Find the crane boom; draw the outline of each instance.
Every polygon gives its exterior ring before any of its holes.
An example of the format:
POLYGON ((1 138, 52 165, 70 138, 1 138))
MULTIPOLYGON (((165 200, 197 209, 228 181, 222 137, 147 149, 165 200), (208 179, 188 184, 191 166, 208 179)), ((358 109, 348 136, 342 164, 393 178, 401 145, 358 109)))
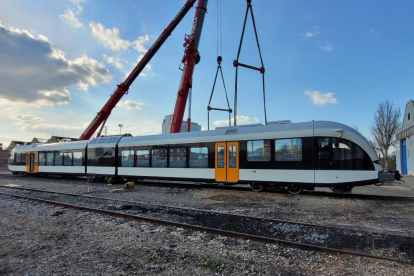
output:
MULTIPOLYGON (((93 134, 98 128, 100 125, 105 123, 111 113, 112 110, 116 105, 122 97, 122 96, 128 92, 130 86, 133 82, 138 76, 148 63, 155 54, 160 48, 167 39, 168 37, 194 4, 197 0, 187 0, 182 8, 167 27, 161 34, 137 65, 125 80, 123 83, 119 84, 108 100, 79 138, 79 140, 87 140, 91 138, 93 134)), ((101 129, 96 136, 100 136, 102 128, 101 129)))
POLYGON ((186 105, 188 95, 189 91, 192 86, 192 80, 195 64, 197 64, 200 59, 200 56, 198 50, 198 45, 200 41, 202 27, 204 20, 208 0, 199 0, 197 6, 191 34, 185 38, 185 49, 184 56, 181 62, 184 64, 175 106, 171 124, 170 133, 176 133, 180 132, 186 105))

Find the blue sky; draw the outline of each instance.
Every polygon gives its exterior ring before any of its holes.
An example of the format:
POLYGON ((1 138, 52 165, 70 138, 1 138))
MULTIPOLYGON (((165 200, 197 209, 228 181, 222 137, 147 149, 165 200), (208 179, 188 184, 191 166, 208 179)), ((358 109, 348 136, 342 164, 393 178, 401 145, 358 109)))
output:
MULTIPOLYGON (((121 82, 184 4, 184 0, 97 1, 67 0, 20 1, 4 0, 0 4, 0 141, 6 146, 12 140, 30 140, 34 137, 48 138, 52 135, 78 137, 105 103, 117 84, 121 82)), ((340 122, 350 126, 357 125, 362 134, 369 136, 369 128, 379 101, 391 100, 403 111, 407 101, 413 98, 412 88, 414 84, 414 57, 411 53, 414 45, 413 19, 414 1, 266 1, 252 0, 265 69, 268 121, 287 119, 296 122, 315 120, 328 120, 340 122)), ((123 131, 137 135, 161 133, 162 118, 173 111, 181 73, 178 69, 183 53, 184 34, 189 34, 195 10, 193 7, 184 19, 131 87, 129 92, 113 111, 107 123, 110 134, 118 133, 118 123, 124 124, 123 131)), ((201 62, 194 69, 192 119, 207 128, 207 107, 217 64, 217 0, 210 0, 200 43, 201 62)), ((236 58, 246 6, 244 0, 221 0, 222 65, 231 104, 233 108, 235 69, 231 62, 236 58)), ((239 123, 264 123, 260 73, 240 68, 238 107, 239 123)), ((250 19, 247 26, 240 62, 260 66, 250 19)), ((215 107, 226 107, 222 87, 218 84, 211 104, 215 107)), ((212 111, 210 129, 225 123, 226 113, 212 111)))

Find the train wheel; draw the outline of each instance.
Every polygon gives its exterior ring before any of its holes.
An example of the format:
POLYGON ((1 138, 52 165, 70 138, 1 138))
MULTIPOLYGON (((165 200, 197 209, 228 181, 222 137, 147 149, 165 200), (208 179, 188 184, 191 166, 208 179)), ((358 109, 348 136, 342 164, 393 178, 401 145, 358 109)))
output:
POLYGON ((254 183, 250 184, 250 187, 252 191, 256 192, 260 192, 264 190, 264 186, 261 186, 254 183))
POLYGON ((302 186, 296 185, 289 185, 287 188, 288 192, 291 194, 300 194, 302 192, 303 188, 302 186))

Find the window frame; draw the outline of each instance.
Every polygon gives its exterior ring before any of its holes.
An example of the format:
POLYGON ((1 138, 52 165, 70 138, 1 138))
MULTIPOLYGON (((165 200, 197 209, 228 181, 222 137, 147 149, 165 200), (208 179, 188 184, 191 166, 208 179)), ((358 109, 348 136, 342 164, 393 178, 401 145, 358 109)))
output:
MULTIPOLYGON (((188 149, 188 168, 208 168, 209 164, 209 148, 206 146, 197 146, 191 147, 191 145, 188 149), (193 149, 206 149, 206 158, 203 159, 203 165, 205 162, 205 166, 192 166, 193 163, 190 161, 192 161, 191 154, 192 153, 191 150, 193 149)), ((197 152, 197 154, 205 154, 202 152, 197 152)))
POLYGON ((187 147, 169 147, 168 150, 168 167, 171 168, 187 168, 187 162, 188 156, 187 158, 188 152, 187 147), (180 151, 180 149, 186 152, 180 155, 180 157, 183 157, 183 160, 177 161, 171 160, 171 156, 172 158, 174 155, 174 153, 179 153, 180 151), (177 163, 181 165, 179 166, 172 166, 172 164, 174 164, 177 163))
POLYGON ((124 167, 126 168, 130 167, 134 167, 135 163, 135 150, 131 147, 125 147, 123 148, 119 148, 120 156, 121 158, 120 167, 124 167), (124 152, 126 152, 129 151, 129 156, 128 160, 124 161, 124 152), (129 166, 125 166, 124 162, 127 162, 129 166))
POLYGON ((144 168, 151 167, 152 157, 151 155, 152 151, 151 149, 147 148, 135 148, 134 151, 134 167, 140 167, 144 168), (140 165, 138 163, 138 158, 137 160, 138 155, 137 151, 147 151, 148 157, 147 159, 146 157, 147 164, 146 166, 140 165))
POLYGON ((168 168, 169 159, 168 156, 169 154, 168 147, 159 147, 155 148, 152 148, 151 151, 151 167, 158 168, 168 168), (158 156, 159 155, 160 156, 165 154, 165 167, 163 161, 162 166, 154 166, 154 164, 158 164, 158 162, 154 162, 154 150, 158 150, 159 152, 158 156))
MULTIPOLYGON (((268 139, 259 139, 257 140, 248 140, 246 144, 246 160, 249 162, 268 162, 272 160, 272 140, 268 139), (265 151, 266 145, 265 145, 267 141, 269 143, 268 148, 269 146, 269 153, 268 160, 254 160, 254 155, 252 156, 253 158, 253 160, 249 160, 249 142, 252 142, 253 149, 254 147, 254 142, 259 142, 262 141, 263 143, 263 154, 265 151)), ((265 153, 261 156, 265 157, 265 153)), ((252 152, 253 154, 253 151, 252 152)))
POLYGON ((303 160, 303 137, 292 137, 290 138, 283 138, 275 139, 274 144, 274 161, 279 162, 302 162, 303 160), (277 141, 281 141, 282 140, 299 140, 300 142, 300 159, 296 160, 297 159, 292 160, 288 160, 286 159, 282 160, 278 160, 277 153, 278 153, 277 148, 277 141))
POLYGON ((66 151, 68 152, 63 152, 63 160, 62 164, 64 164, 61 166, 73 166, 73 154, 74 153, 70 152, 66 151), (70 156, 70 164, 66 163, 67 156, 70 156))
POLYGON ((72 154, 72 165, 75 166, 84 166, 84 152, 82 151, 73 151, 72 154), (80 165, 76 164, 75 163, 75 159, 79 159, 80 158, 75 158, 75 154, 77 153, 80 153, 81 154, 80 161, 80 165))
POLYGON ((64 153, 59 151, 55 151, 54 154, 54 166, 59 166, 63 166, 63 161, 64 157, 63 155, 64 153), (61 160, 60 164, 58 165, 57 165, 56 160, 57 160, 56 155, 59 155, 61 160))
POLYGON ((55 162, 54 152, 46 152, 46 159, 45 166, 50 166, 48 167, 52 166, 56 165, 55 164, 54 160, 55 162), (50 157, 50 155, 52 156, 51 163, 52 164, 49 164, 48 159, 48 154, 50 157))

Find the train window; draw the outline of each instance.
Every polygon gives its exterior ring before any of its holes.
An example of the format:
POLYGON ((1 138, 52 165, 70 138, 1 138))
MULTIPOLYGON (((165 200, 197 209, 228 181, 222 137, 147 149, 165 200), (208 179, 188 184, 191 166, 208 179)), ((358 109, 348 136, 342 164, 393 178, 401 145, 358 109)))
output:
POLYGON ((87 151, 87 166, 94 166, 95 164, 95 150, 93 147, 92 149, 88 148, 87 151))
POLYGON ((134 151, 130 148, 123 148, 121 152, 122 167, 133 167, 134 165, 134 151))
POLYGON ((63 157, 63 153, 57 152, 55 152, 55 164, 53 165, 58 166, 62 166, 63 157))
POLYGON ((53 159, 54 161, 54 153, 52 152, 47 152, 46 155, 46 166, 53 166, 54 164, 53 159))
POLYGON ((319 138, 318 141, 318 148, 321 149, 329 149, 329 138, 319 138))
POLYGON ((170 163, 170 167, 175 168, 185 168, 186 166, 186 159, 187 153, 186 148, 171 148, 170 151, 169 159, 170 163))
POLYGON ((167 150, 165 149, 152 149, 152 166, 155 167, 167 167, 167 150))
POLYGON ((70 152, 65 152, 67 153, 63 153, 63 165, 66 166, 72 166, 72 158, 73 160, 72 153, 70 152))
POLYGON ((319 138, 318 141, 318 159, 321 160, 328 160, 330 159, 329 142, 329 138, 319 138))
POLYGON ((224 153, 225 155, 224 147, 220 146, 218 147, 217 148, 217 168, 224 168, 224 153))
POLYGON ((21 160, 21 154, 19 153, 15 153, 15 163, 16 165, 20 164, 21 160))
POLYGON ((346 160, 359 159, 363 159, 364 157, 364 152, 359 146, 354 143, 353 142, 342 139, 336 138, 332 138, 332 160, 346 160))
POLYGON ((229 168, 236 168, 237 166, 237 150, 236 146, 230 146, 228 147, 229 151, 229 168))
POLYGON ((207 168, 208 166, 208 148, 206 147, 193 147, 195 148, 190 148, 190 156, 189 167, 192 168, 207 168))
POLYGON ((15 163, 15 154, 11 154, 9 159, 9 163, 10 165, 14 165, 15 163))
POLYGON ((110 167, 115 166, 115 163, 114 148, 95 148, 94 159, 93 163, 94 162, 93 166, 110 167))
POLYGON ((47 155, 43 152, 40 152, 39 155, 39 166, 44 166, 45 164, 46 157, 44 156, 47 155))
POLYGON ((82 166, 83 164, 83 152, 73 152, 73 166, 82 166))
POLYGON ((301 161, 302 159, 302 139, 298 138, 294 138, 290 139, 282 139, 276 140, 275 154, 276 160, 277 161, 301 161))
POLYGON ((136 153, 136 166, 139 167, 149 167, 149 150, 137 150, 136 153))
POLYGON ((271 144, 270 140, 258 140, 256 141, 248 141, 247 144, 247 160, 250 161, 270 161, 271 159, 271 144))

